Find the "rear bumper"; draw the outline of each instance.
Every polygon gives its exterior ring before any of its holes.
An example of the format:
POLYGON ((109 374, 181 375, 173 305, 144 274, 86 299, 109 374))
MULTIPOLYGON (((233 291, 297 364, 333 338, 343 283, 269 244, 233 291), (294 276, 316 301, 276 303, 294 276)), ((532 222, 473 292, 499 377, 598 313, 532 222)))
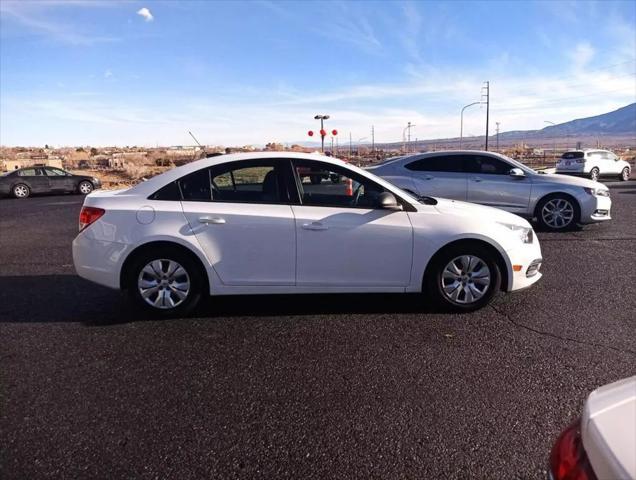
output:
POLYGON ((80 232, 74 240, 72 244, 73 260, 76 272, 81 277, 98 284, 115 289, 120 289, 120 273, 123 262, 131 246, 122 243, 97 240, 91 238, 84 232, 80 232))

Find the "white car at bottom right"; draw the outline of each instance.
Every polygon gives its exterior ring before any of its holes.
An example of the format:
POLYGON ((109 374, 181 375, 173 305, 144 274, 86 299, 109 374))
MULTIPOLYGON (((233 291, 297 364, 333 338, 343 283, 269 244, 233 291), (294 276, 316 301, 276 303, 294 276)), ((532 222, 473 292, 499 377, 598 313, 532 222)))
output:
POLYGON ((564 153, 556 165, 556 173, 588 177, 592 180, 597 181, 602 177, 613 177, 623 181, 628 181, 631 173, 631 167, 629 163, 621 159, 611 151, 595 149, 586 149, 582 150, 573 150, 564 153))
POLYGON ((563 431, 553 447, 550 458, 550 480, 574 480, 578 479, 591 480, 636 480, 636 375, 629 378, 604 386, 592 392, 587 399, 581 419, 563 431))

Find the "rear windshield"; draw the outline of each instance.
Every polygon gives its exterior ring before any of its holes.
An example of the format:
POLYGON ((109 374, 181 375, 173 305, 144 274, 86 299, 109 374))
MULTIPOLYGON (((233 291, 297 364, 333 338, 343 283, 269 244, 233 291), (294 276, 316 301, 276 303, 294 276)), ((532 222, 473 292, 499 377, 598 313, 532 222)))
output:
POLYGON ((563 154, 561 158, 566 159, 573 159, 584 158, 584 152, 578 151, 574 151, 572 152, 567 152, 563 154))

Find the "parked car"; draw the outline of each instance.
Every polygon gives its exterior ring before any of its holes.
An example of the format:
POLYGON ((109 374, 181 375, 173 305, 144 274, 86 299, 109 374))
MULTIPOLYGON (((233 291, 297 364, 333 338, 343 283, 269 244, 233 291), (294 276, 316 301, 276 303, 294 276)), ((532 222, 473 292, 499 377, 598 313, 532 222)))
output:
POLYGON ((379 177, 342 161, 320 155, 275 152, 226 155, 193 162, 161 174, 127 190, 94 192, 86 197, 80 215, 80 232, 73 242, 73 258, 77 274, 89 280, 116 289, 126 290, 137 305, 159 314, 183 314, 191 310, 203 295, 372 292, 423 292, 447 308, 468 312, 486 305, 498 290, 511 291, 529 287, 541 277, 539 270, 542 260, 539 242, 527 221, 501 210, 456 201, 415 198, 379 177), (317 185, 299 173, 308 171, 329 172, 317 185), (330 182, 331 174, 339 175, 343 182, 330 182))
POLYGON ((584 150, 576 150, 565 152, 556 165, 556 173, 589 177, 592 180, 596 181, 601 177, 614 177, 625 182, 630 179, 631 167, 629 163, 621 159, 612 152, 607 150, 591 149, 584 150))
POLYGON ((401 188, 419 196, 441 197, 471 202, 499 208, 529 219, 536 218, 542 228, 556 231, 569 229, 575 225, 609 220, 611 205, 609 189, 600 183, 585 179, 561 175, 540 173, 506 156, 491 152, 475 151, 444 151, 404 156, 367 169, 369 171, 386 179, 401 188))
POLYGON ((17 198, 24 198, 28 197, 33 193, 74 193, 87 194, 91 193, 94 189, 101 188, 101 183, 99 179, 91 176, 76 175, 56 167, 41 166, 43 167, 27 167, 0 174, 0 195, 12 195, 17 198))
POLYGON ((561 434, 553 447, 550 458, 550 480, 568 480, 572 479, 601 480, 609 479, 636 480, 636 376, 601 387, 592 392, 586 401, 582 417, 569 427, 561 434))

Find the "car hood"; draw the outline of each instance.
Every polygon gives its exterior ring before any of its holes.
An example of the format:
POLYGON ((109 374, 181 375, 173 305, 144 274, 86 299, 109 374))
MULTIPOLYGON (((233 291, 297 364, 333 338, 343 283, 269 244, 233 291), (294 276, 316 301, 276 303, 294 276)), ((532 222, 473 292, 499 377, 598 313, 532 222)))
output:
POLYGON ((599 188, 599 182, 579 177, 566 175, 554 174, 546 173, 548 174, 536 174, 533 179, 537 184, 539 182, 544 183, 557 184, 590 188, 599 188))
POLYGON ((516 215, 497 208, 480 205, 461 201, 439 198, 434 198, 437 202, 436 209, 443 214, 448 214, 460 217, 475 219, 480 217, 487 221, 492 221, 499 222, 526 227, 530 227, 530 224, 524 219, 516 215))

